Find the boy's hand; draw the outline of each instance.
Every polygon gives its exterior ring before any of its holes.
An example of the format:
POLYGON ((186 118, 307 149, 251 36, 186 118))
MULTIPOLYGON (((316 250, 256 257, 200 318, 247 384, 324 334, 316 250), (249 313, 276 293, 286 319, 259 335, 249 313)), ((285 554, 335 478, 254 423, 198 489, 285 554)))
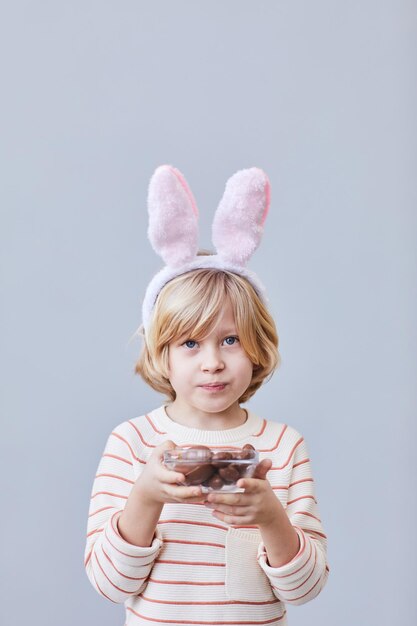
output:
POLYGON ((253 478, 241 478, 237 483, 237 487, 246 489, 244 493, 211 493, 207 495, 205 504, 207 508, 213 509, 213 515, 225 523, 233 525, 251 525, 266 526, 273 521, 282 505, 274 493, 270 484, 266 478, 266 474, 272 466, 272 459, 263 459, 257 466, 253 478))
POLYGON ((151 504, 161 504, 177 502, 189 503, 202 502, 206 499, 199 486, 180 486, 176 483, 184 482, 185 478, 184 474, 168 469, 163 465, 163 454, 165 450, 169 450, 176 447, 175 443, 168 440, 155 448, 148 461, 143 471, 137 480, 133 488, 134 495, 151 504))

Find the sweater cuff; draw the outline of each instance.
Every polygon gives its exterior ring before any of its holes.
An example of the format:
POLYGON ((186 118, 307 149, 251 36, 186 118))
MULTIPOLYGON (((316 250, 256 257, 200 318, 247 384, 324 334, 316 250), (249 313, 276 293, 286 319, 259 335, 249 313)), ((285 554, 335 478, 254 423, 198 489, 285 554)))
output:
POLYGON ((287 563, 279 567, 271 567, 268 563, 267 551, 263 542, 260 543, 257 556, 259 564, 270 579, 279 579, 283 584, 291 583, 301 578, 309 568, 309 563, 311 556, 311 544, 301 528, 293 526, 299 537, 300 541, 300 547, 298 553, 287 563))
POLYGON ((121 535, 117 526, 118 520, 123 511, 118 509, 110 518, 106 526, 103 539, 109 551, 118 561, 134 567, 142 567, 154 561, 163 544, 162 538, 157 528, 151 546, 145 547, 137 546, 126 541, 121 535))

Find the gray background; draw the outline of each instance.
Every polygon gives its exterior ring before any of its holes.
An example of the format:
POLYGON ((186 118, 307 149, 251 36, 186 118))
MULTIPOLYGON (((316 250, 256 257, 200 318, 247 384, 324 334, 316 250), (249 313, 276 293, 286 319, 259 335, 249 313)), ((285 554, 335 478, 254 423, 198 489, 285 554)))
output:
POLYGON ((1 69, 1 242, 2 288, 1 336, 2 480, 1 617, 3 625, 123 625, 124 609, 96 595, 83 570, 84 539, 92 480, 107 436, 116 424, 158 406, 163 400, 132 373, 140 343, 129 340, 139 324, 141 299, 147 282, 162 264, 146 240, 146 195, 149 178, 157 165, 169 162, 183 171, 195 194, 201 212, 201 246, 210 246, 209 226, 227 178, 239 169, 256 165, 266 170, 272 183, 272 204, 262 244, 250 265, 266 283, 280 336, 282 367, 249 404, 261 416, 291 424, 305 436, 310 449, 322 520, 329 539, 330 580, 319 598, 301 607, 288 607, 290 626, 412 625, 415 621, 415 473, 414 450, 416 399, 416 109, 417 3, 405 0, 297 1, 128 1, 14 2, 2 3, 0 47, 1 69))

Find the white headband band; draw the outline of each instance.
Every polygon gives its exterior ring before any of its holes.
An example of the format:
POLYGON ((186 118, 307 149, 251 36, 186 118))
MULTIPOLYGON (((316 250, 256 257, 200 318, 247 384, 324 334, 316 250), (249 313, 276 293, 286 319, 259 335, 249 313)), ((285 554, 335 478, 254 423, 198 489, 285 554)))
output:
POLYGON ((255 273, 246 268, 246 264, 258 246, 262 236, 264 223, 270 206, 270 185, 267 175, 258 167, 237 171, 227 182, 224 194, 216 211, 212 226, 212 238, 217 254, 206 256, 198 256, 198 209, 190 188, 179 170, 169 165, 163 165, 156 169, 150 181, 148 192, 148 203, 149 221, 148 236, 153 248, 165 260, 166 266, 153 277, 146 290, 142 308, 142 315, 145 335, 149 327, 154 306, 158 296, 164 285, 175 277, 199 268, 213 268, 234 273, 242 276, 250 282, 262 300, 266 303, 267 299, 264 287, 255 273))

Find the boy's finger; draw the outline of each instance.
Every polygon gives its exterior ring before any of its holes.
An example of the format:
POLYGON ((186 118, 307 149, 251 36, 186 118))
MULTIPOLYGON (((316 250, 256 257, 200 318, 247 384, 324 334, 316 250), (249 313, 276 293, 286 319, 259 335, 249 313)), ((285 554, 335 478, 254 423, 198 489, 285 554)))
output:
POLYGON ((237 487, 245 489, 245 493, 252 493, 257 491, 260 487, 259 480, 266 480, 266 476, 268 472, 271 468, 273 463, 271 459, 263 459, 256 467, 252 478, 245 478, 239 479, 237 483, 237 487))
POLYGON ((271 468, 272 466, 272 460, 270 459, 264 459, 256 466, 253 478, 256 478, 265 480, 266 479, 266 475, 271 468))
POLYGON ((171 440, 166 440, 158 446, 157 447, 158 450, 163 451, 176 448, 177 447, 175 443, 171 440))
POLYGON ((238 488, 243 488, 246 495, 247 494, 254 493, 260 490, 261 486, 259 478, 246 478, 244 479, 240 479, 237 484, 238 488))
POLYGON ((219 493, 213 492, 207 495, 207 502, 218 504, 233 505, 243 505, 245 498, 243 493, 219 493))
POLYGON ((157 457, 163 465, 163 460, 164 452, 170 450, 174 449, 177 447, 175 443, 171 440, 166 440, 161 444, 154 449, 153 454, 157 456, 157 457))
POLYGON ((201 489, 198 487, 174 486, 170 485, 166 487, 166 491, 170 496, 174 498, 185 499, 189 499, 193 498, 202 499, 205 497, 205 494, 202 494, 201 489))
POLYGON ((162 467, 160 468, 158 477, 160 480, 162 482, 171 484, 182 483, 186 481, 184 474, 162 467))

